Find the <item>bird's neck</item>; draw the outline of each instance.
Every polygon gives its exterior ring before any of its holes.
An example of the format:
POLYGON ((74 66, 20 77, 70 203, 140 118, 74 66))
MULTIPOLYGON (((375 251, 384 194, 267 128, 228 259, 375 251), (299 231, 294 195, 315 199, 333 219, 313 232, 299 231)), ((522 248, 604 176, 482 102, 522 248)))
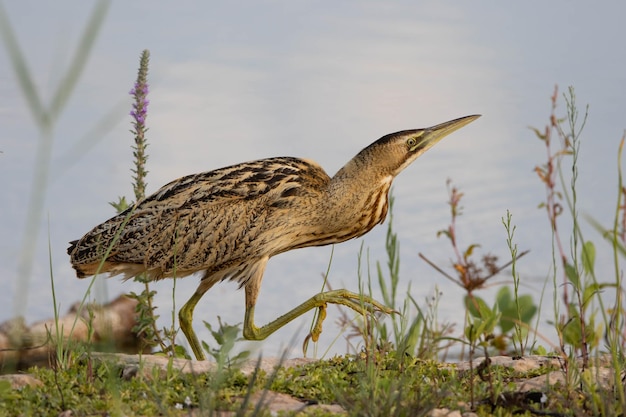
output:
POLYGON ((329 197, 326 204, 329 205, 327 212, 332 218, 327 219, 330 227, 345 231, 346 236, 344 240, 360 236, 366 233, 376 225, 383 222, 386 216, 388 208, 388 194, 393 176, 375 169, 360 159, 355 157, 337 172, 332 178, 329 185, 329 197))
MULTIPOLYGON (((341 168, 330 180, 331 193, 342 193, 351 194, 354 199, 365 202, 383 188, 387 191, 393 179, 394 175, 385 164, 377 164, 372 151, 369 147, 364 149, 341 168)), ((341 196, 335 196, 338 202, 342 200, 341 196)))

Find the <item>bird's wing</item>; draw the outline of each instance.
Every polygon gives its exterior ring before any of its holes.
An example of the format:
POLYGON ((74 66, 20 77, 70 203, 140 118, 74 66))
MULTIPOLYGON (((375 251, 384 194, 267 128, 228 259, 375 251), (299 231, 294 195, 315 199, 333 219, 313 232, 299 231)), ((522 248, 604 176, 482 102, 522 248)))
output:
POLYGON ((293 197, 305 192, 313 192, 328 184, 329 178, 319 165, 302 159, 282 157, 244 163, 208 172, 183 177, 168 184, 126 211, 96 227, 79 241, 73 242, 68 252, 71 256, 72 263, 80 275, 80 265, 99 263, 106 256, 108 262, 102 272, 125 273, 114 266, 125 264, 134 265, 133 274, 137 269, 154 270, 154 276, 169 276, 176 268, 181 274, 204 270, 236 267, 235 263, 245 257, 249 257, 254 248, 254 240, 262 229, 272 208, 279 208, 286 205, 293 197))
POLYGON ((200 206, 205 210, 210 210, 213 206, 221 207, 229 203, 240 204, 246 201, 252 201, 262 197, 268 197, 272 200, 278 200, 282 197, 289 196, 289 190, 297 189, 301 191, 320 189, 328 184, 330 178, 319 165, 312 161, 289 157, 276 157, 239 164, 216 170, 183 177, 167 184, 150 196, 141 201, 134 210, 185 210, 200 206))

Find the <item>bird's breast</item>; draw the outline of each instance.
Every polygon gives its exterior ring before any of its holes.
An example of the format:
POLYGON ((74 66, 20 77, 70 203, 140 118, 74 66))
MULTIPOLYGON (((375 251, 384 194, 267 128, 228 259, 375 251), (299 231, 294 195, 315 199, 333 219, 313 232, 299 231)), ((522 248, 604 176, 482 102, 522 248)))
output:
POLYGON ((290 242, 281 252, 292 249, 313 246, 320 246, 339 243, 364 235, 377 225, 383 222, 386 217, 388 209, 388 193, 391 180, 380 181, 379 186, 369 190, 361 188, 350 190, 345 190, 341 193, 332 192, 317 199, 312 199, 300 207, 300 215, 292 216, 293 210, 285 210, 281 216, 287 226, 283 229, 287 233, 283 242, 290 242))

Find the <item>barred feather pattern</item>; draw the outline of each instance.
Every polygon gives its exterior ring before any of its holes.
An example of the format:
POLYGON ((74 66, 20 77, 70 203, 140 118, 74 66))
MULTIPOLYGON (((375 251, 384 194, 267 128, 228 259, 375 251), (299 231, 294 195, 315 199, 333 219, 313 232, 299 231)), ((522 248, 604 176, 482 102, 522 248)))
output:
MULTIPOLYGON (((267 256, 267 247, 271 246, 270 255, 291 249, 293 245, 308 246, 302 237, 306 230, 296 231, 288 225, 295 218, 289 215, 294 206, 306 206, 313 212, 328 186, 330 179, 323 169, 314 162, 296 158, 280 157, 250 162, 181 178, 170 183, 129 209, 96 227, 81 239, 73 242, 68 250, 73 265, 79 276, 94 275, 102 259, 106 259, 99 272, 123 273, 127 278, 146 271, 153 280, 175 275, 180 277, 203 270, 207 276, 220 271, 231 271, 225 278, 235 275, 251 261, 267 256)), ((317 238, 317 244, 327 244, 317 238)))
POLYGON ((244 285, 247 278, 246 270, 259 259, 297 248, 338 243, 362 235, 384 220, 387 210, 387 195, 390 182, 376 193, 367 196, 363 209, 356 212, 359 216, 345 219, 329 216, 336 209, 329 205, 328 192, 331 179, 320 166, 313 162, 295 158, 282 157, 256 161, 180 178, 170 183, 129 209, 96 227, 81 239, 72 243, 68 252, 79 277, 108 272, 112 275, 121 274, 128 278, 145 272, 153 280, 174 276, 181 277, 200 271, 212 280, 235 279, 244 285))
POLYGON ((290 157, 268 158, 183 177, 171 182, 124 212, 95 227, 79 240, 71 242, 68 253, 78 277, 86 277, 98 273, 123 274, 126 279, 145 272, 152 280, 175 276, 182 277, 198 272, 204 272, 200 290, 206 290, 215 282, 226 279, 237 280, 243 287, 252 277, 261 278, 267 259, 290 249, 339 243, 363 235, 385 219, 388 208, 388 192, 395 176, 444 136, 476 119, 476 115, 450 121, 430 128, 402 131, 384 136, 362 150, 331 178, 316 162, 290 157))

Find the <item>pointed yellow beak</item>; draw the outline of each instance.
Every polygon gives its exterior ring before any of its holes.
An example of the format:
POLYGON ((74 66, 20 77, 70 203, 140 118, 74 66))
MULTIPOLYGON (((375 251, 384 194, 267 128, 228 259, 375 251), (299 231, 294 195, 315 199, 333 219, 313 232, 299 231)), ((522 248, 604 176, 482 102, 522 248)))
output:
POLYGON ((482 115, 470 115, 439 124, 426 129, 421 139, 421 146, 424 151, 432 147, 442 139, 457 130, 465 126, 480 117, 482 115))

